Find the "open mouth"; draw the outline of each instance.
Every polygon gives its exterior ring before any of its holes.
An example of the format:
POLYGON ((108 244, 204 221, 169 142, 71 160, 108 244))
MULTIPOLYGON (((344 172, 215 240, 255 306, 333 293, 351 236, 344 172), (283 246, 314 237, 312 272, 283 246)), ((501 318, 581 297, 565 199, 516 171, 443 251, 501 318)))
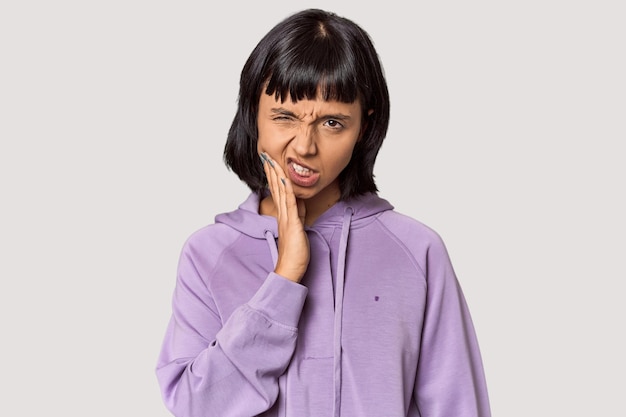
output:
POLYGON ((302 166, 294 162, 292 162, 291 165, 296 173, 302 176, 308 176, 313 172, 309 168, 302 166))
POLYGON ((315 185, 319 178, 319 173, 308 167, 300 163, 296 162, 292 160, 288 160, 288 172, 290 179, 294 184, 305 187, 309 187, 315 185))

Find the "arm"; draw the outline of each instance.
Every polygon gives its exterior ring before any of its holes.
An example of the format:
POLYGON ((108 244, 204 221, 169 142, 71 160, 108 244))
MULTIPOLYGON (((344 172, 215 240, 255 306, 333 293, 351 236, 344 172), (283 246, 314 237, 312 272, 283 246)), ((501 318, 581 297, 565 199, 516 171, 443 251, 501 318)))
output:
POLYGON ((307 291, 305 287, 271 273, 250 301, 236 309, 223 326, 212 297, 192 259, 192 252, 187 245, 181 258, 177 283, 173 299, 173 313, 166 333, 157 367, 157 376, 166 406, 176 417, 243 416, 254 416, 270 408, 276 400, 278 393, 278 378, 285 370, 294 351, 297 333, 297 325, 307 291))
POLYGON ((468 308, 443 243, 438 237, 428 250, 426 270, 427 288, 427 299, 421 345, 421 349, 415 388, 415 397, 422 417, 490 417, 490 412, 486 385, 479 348, 468 308))
POLYGON ((294 352, 297 334, 297 326, 307 292, 306 288, 298 283, 306 270, 309 260, 309 246, 303 223, 305 215, 304 202, 296 200, 292 186, 279 164, 272 161, 267 155, 262 155, 277 219, 279 236, 278 259, 275 272, 270 273, 264 283, 248 303, 236 309, 223 326, 212 297, 193 261, 193 251, 187 246, 181 259, 173 306, 173 315, 167 331, 157 369, 157 373, 165 403, 177 417, 238 416, 254 416, 271 408, 278 395, 278 379, 285 371, 294 352))

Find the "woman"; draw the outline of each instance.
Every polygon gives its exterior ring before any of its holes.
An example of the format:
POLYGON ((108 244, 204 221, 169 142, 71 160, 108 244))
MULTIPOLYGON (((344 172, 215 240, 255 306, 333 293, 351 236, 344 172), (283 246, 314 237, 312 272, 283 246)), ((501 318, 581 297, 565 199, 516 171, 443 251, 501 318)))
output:
POLYGON ((217 216, 215 222, 190 236, 182 252, 171 318, 156 371, 166 405, 177 416, 423 416, 488 416, 490 412, 480 355, 469 313, 440 236, 417 221, 397 213, 388 202, 378 197, 373 174, 374 161, 387 131, 389 116, 388 91, 378 56, 366 32, 351 21, 321 10, 306 10, 284 19, 262 39, 246 62, 241 75, 238 108, 227 139, 224 156, 226 164, 251 188, 251 196, 235 211, 217 216))

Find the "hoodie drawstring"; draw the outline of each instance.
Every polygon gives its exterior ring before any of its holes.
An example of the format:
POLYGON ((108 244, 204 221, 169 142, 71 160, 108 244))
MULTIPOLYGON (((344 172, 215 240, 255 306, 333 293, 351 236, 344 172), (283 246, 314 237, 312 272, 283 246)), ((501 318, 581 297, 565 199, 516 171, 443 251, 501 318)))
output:
POLYGON ((341 344, 343 309, 344 286, 345 278, 345 265, 347 250, 348 240, 353 211, 352 207, 346 207, 344 212, 342 228, 338 254, 337 273, 337 277, 335 293, 334 335, 334 390, 333 417, 340 417, 341 394, 342 372, 341 368, 342 360, 342 348, 341 344))
MULTIPOLYGON (((346 207, 343 217, 341 236, 338 250, 337 271, 334 306, 334 331, 333 348, 334 354, 333 371, 334 375, 333 410, 333 417, 340 417, 342 373, 342 347, 341 343, 342 331, 343 306, 345 275, 345 268, 349 234, 352 218, 354 212, 351 207, 346 207)), ((274 234, 269 230, 265 230, 264 235, 269 247, 274 266, 276 265, 278 257, 278 252, 274 234)))
POLYGON ((273 266, 276 267, 278 256, 278 252, 276 243, 275 238, 271 230, 265 230, 264 235, 268 244, 270 251, 273 263, 273 266))

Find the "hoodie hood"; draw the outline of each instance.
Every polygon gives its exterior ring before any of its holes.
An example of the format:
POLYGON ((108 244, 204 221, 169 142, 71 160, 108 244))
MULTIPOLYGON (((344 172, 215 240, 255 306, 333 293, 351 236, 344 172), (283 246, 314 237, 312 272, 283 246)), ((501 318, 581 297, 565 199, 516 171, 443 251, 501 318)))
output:
MULTIPOLYGON (((352 211, 351 221, 352 227, 357 227, 364 222, 372 221, 377 215, 385 211, 394 209, 390 203, 373 193, 369 193, 343 201, 339 201, 320 216, 313 225, 305 229, 315 229, 319 227, 341 227, 344 222, 344 215, 347 209, 352 211)), ((242 233, 254 238, 265 239, 268 231, 275 237, 278 237, 276 220, 273 216, 261 215, 258 212, 260 200, 264 197, 256 193, 251 193, 247 199, 234 211, 217 215, 214 222, 225 224, 242 233)))

